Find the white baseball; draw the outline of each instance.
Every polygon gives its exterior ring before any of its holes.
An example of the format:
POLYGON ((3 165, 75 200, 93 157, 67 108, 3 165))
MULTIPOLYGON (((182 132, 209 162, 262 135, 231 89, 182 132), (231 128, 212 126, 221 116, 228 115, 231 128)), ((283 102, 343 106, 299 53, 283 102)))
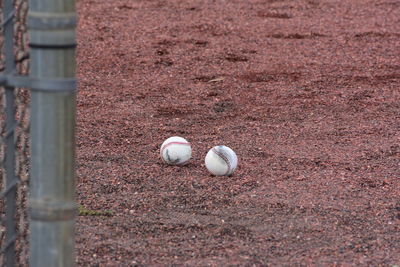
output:
POLYGON ((235 170, 237 166, 238 161, 236 153, 230 148, 226 146, 216 146, 209 150, 205 158, 205 164, 208 171, 214 175, 219 176, 228 176, 232 175, 235 170))
POLYGON ((181 137, 175 136, 174 136, 165 140, 162 144, 160 150, 160 155, 163 160, 168 164, 173 165, 182 165, 186 163, 191 157, 192 150, 191 147, 190 143, 185 139, 181 137))

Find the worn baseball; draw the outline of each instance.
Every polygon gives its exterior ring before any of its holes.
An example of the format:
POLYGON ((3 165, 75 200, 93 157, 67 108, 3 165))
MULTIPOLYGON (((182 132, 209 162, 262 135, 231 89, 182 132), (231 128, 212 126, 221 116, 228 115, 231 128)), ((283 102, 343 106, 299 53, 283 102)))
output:
POLYGON ((222 146, 216 146, 209 150, 205 158, 205 165, 209 172, 214 175, 219 176, 229 176, 233 174, 237 166, 238 161, 236 153, 230 148, 226 146, 220 145, 222 146))
POLYGON ((160 155, 164 162, 171 165, 183 165, 188 162, 191 157, 192 150, 189 142, 185 139, 177 136, 173 136, 165 140, 162 144, 160 150, 160 155))

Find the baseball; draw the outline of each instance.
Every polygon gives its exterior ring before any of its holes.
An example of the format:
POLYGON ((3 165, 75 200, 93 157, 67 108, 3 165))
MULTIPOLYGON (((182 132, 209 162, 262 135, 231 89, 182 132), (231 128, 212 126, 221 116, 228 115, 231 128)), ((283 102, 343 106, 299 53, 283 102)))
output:
POLYGON ((214 175, 219 176, 228 176, 232 175, 235 170, 237 166, 238 161, 236 153, 230 148, 226 146, 216 146, 209 150, 205 158, 205 164, 208 171, 214 175))
POLYGON ((190 143, 185 139, 181 137, 175 136, 174 136, 165 140, 162 144, 160 150, 160 155, 164 162, 171 165, 182 165, 186 163, 191 157, 192 150, 191 147, 190 143))

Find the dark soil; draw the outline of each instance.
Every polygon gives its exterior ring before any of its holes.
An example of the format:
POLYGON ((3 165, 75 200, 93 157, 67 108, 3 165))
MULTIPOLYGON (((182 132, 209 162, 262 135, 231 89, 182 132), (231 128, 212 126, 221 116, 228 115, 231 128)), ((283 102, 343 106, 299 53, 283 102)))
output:
POLYGON ((325 266, 395 266, 400 264, 400 3, 391 0, 114 0, 79 0, 78 57, 79 88, 77 130, 77 156, 78 202, 90 211, 79 216, 77 222, 77 263, 81 266, 325 266), (212 177, 204 166, 204 158, 210 147, 221 144, 231 147, 239 157, 239 167, 232 177, 212 177), (159 157, 160 144, 167 138, 175 135, 184 137, 192 143, 193 157, 188 165, 180 167, 166 166, 159 157))

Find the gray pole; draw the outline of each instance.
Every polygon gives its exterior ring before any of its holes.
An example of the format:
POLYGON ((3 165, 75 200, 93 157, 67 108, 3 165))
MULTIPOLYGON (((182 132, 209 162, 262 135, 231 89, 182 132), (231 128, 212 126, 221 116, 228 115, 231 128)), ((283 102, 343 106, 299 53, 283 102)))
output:
POLYGON ((30 223, 30 266, 46 267, 59 266, 75 266, 74 239, 74 234, 76 210, 75 193, 75 172, 74 168, 75 148, 75 111, 76 107, 75 58, 75 39, 76 17, 74 0, 30 0, 29 4, 28 23, 30 38, 30 75, 37 88, 32 88, 30 129, 31 139, 31 171, 29 209, 30 223))

